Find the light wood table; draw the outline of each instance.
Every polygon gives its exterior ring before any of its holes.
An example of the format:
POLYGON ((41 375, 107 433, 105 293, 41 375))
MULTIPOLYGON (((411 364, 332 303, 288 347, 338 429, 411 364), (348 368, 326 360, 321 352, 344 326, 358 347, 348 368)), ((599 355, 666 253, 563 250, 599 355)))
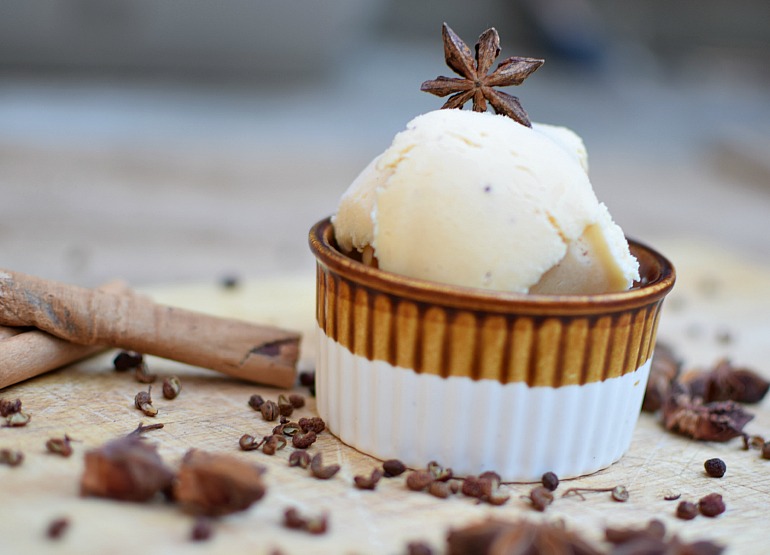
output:
MULTIPOLYGON (((368 474, 379 462, 344 445, 326 431, 310 451, 324 453, 325 462, 341 464, 342 469, 331 481, 316 481, 304 470, 287 467, 288 449, 271 456, 238 450, 238 438, 246 432, 259 437, 273 428, 246 404, 254 392, 275 400, 280 391, 244 383, 204 370, 150 357, 150 369, 161 375, 177 374, 183 382, 182 394, 171 402, 156 394, 157 419, 144 418, 133 406, 133 397, 143 386, 130 375, 113 372, 111 352, 1 391, 0 397, 20 398, 33 419, 26 428, 0 428, 0 448, 20 449, 27 455, 23 464, 15 468, 0 466, 0 553, 78 553, 82 554, 193 553, 270 553, 277 547, 285 554, 404 553, 408 540, 426 540, 440 552, 448 530, 492 515, 500 518, 562 521, 599 545, 606 525, 643 525, 652 518, 662 519, 670 530, 688 540, 711 539, 728 546, 728 553, 765 553, 770 491, 770 462, 742 449, 740 438, 724 444, 696 442, 663 431, 657 416, 642 414, 628 455, 607 470, 561 485, 557 493, 569 486, 603 487, 623 484, 631 491, 627 503, 613 502, 607 494, 591 494, 584 500, 558 497, 545 513, 536 513, 520 496, 530 491, 527 485, 508 486, 512 498, 504 505, 496 508, 459 495, 445 501, 405 489, 403 477, 383 480, 375 491, 360 491, 351 486, 355 474, 368 474), (188 449, 196 448, 229 454, 266 466, 267 495, 249 510, 220 519, 210 542, 194 544, 188 539, 193 520, 172 505, 162 503, 136 504, 78 497, 84 451, 134 429, 139 422, 164 422, 166 428, 146 434, 173 467, 188 449), (728 510, 716 519, 700 517, 686 523, 673 517, 677 502, 663 499, 673 493, 693 501, 712 491, 723 494, 728 510), (292 505, 309 514, 329 513, 331 531, 318 537, 282 528, 282 511, 292 505), (66 434, 75 439, 73 456, 66 459, 45 453, 45 440, 66 434), (63 538, 55 543, 44 536, 49 521, 66 516, 72 524, 63 538), (703 461, 718 456, 727 462, 727 474, 719 480, 704 476, 703 461)), ((680 280, 666 303, 658 337, 674 346, 690 366, 710 364, 723 355, 751 366, 770 378, 770 270, 701 244, 671 242, 657 246, 676 264, 680 280)), ((158 300, 176 305, 300 329, 305 333, 301 369, 313 368, 313 329, 314 277, 310 274, 244 283, 231 291, 212 284, 159 287, 148 291, 158 300)), ((745 431, 770 436, 770 398, 750 409, 756 416, 745 431)), ((294 416, 315 415, 313 399, 294 416)))

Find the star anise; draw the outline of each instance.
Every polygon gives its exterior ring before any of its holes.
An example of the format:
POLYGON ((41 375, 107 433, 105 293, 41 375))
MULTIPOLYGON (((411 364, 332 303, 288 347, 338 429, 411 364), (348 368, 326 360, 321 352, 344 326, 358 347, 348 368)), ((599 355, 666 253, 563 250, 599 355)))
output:
POLYGON ((545 62, 542 59, 511 57, 502 61, 492 73, 487 73, 500 52, 500 40, 497 31, 492 27, 481 34, 475 48, 475 58, 469 48, 445 22, 442 29, 445 58, 447 65, 462 78, 438 77, 433 80, 425 81, 421 86, 421 90, 442 97, 452 94, 442 108, 461 108, 467 101, 472 100, 474 111, 483 112, 487 110, 487 101, 491 105, 496 113, 505 115, 526 126, 531 127, 529 117, 521 105, 518 98, 495 89, 497 87, 519 85, 545 62))

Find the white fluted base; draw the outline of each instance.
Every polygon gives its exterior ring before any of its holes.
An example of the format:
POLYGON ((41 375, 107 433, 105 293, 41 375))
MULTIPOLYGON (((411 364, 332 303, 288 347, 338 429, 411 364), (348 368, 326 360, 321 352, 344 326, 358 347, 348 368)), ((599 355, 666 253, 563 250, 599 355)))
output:
POLYGON ((408 466, 419 468, 434 460, 446 467, 451 467, 456 475, 478 474, 486 470, 495 470, 506 481, 538 481, 546 471, 555 472, 561 479, 592 473, 617 461, 628 449, 639 414, 649 371, 650 361, 631 374, 581 386, 531 387, 522 383, 501 384, 495 381, 421 374, 380 361, 370 361, 353 353, 328 337, 319 328, 316 386, 318 411, 331 432, 347 444, 380 459, 398 458, 408 466))

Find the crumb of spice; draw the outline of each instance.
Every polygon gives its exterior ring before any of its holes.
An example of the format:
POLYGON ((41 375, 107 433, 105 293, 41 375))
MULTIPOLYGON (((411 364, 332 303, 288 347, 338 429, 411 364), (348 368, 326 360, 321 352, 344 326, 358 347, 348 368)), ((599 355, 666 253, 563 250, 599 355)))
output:
POLYGON ((265 469, 229 455, 209 453, 201 450, 192 449, 184 455, 174 485, 174 498, 186 512, 208 516, 218 516, 245 510, 265 495, 266 487, 262 477, 265 469))
POLYGON ((698 505, 694 503, 687 501, 681 501, 678 505, 676 510, 676 514, 677 518, 684 520, 691 520, 695 518, 699 513, 698 505))
POLYGON ((152 404, 151 390, 151 386, 149 386, 147 391, 141 391, 134 397, 135 407, 143 412, 147 416, 153 417, 157 415, 158 411, 152 404))
POLYGON ((715 517, 725 512, 726 508, 721 495, 716 493, 712 493, 701 498, 698 503, 698 507, 702 515, 709 517, 715 517))
POLYGON ((135 369, 143 363, 143 355, 139 353, 128 351, 121 351, 114 357, 113 362, 114 369, 119 372, 127 371, 131 369, 135 369))
POLYGON ((288 396, 288 400, 293 407, 293 408, 298 409, 305 407, 305 397, 299 394, 291 394, 288 396))
POLYGON ((191 529, 190 535, 190 539, 195 542, 208 541, 213 535, 213 525, 211 519, 206 517, 201 516, 201 517, 196 518, 191 529))
POLYGON ((71 445, 71 438, 65 434, 64 438, 52 438, 46 441, 45 445, 48 452, 59 455, 66 458, 70 456, 73 452, 71 445))
POLYGON ((301 514, 296 508, 291 507, 284 510, 284 517, 283 526, 289 529, 304 531, 311 534, 318 535, 326 533, 328 526, 328 517, 324 515, 312 517, 307 517, 301 514))
POLYGON ((46 534, 47 538, 54 540, 58 540, 62 538, 66 532, 70 525, 69 518, 64 517, 54 519, 50 522, 46 530, 46 534))
POLYGON ((21 465, 24 459, 24 454, 20 451, 16 451, 5 448, 0 449, 0 464, 6 465, 10 467, 15 467, 21 465))
POLYGON ((726 472, 726 464, 722 459, 718 458, 713 458, 705 461, 704 466, 705 471, 709 477, 719 478, 723 477, 726 472))
POLYGON ((383 473, 379 468, 375 468, 369 476, 364 476, 358 475, 354 477, 354 481, 355 487, 359 489, 370 490, 374 490, 377 484, 382 477, 383 473))
POLYGON ((340 466, 336 464, 325 466, 323 465, 322 454, 319 453, 312 457, 310 464, 310 468, 312 475, 316 478, 324 480, 332 478, 340 469, 340 466))
POLYGON ((552 503, 554 498, 552 491, 544 486, 537 486, 530 491, 529 498, 533 507, 537 510, 543 512, 552 503))
POLYGON ((170 376, 172 377, 165 378, 162 385, 162 393, 165 399, 172 400, 176 398, 181 391, 182 386, 179 378, 175 376, 170 376))
POLYGON ((109 442, 100 447, 86 452, 80 486, 81 496, 93 496, 128 501, 142 502, 150 500, 158 493, 166 490, 171 486, 174 474, 163 462, 158 453, 155 446, 142 440, 139 435, 129 435, 109 442))
POLYGON ((22 401, 18 398, 12 400, 3 398, 5 399, 0 399, 0 416, 5 418, 12 414, 20 412, 22 407, 22 401))

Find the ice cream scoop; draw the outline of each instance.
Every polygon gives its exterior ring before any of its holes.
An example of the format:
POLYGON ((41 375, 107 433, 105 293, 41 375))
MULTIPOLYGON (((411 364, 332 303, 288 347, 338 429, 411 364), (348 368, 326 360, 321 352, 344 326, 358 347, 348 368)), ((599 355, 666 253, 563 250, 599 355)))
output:
POLYGON ((374 159, 344 192, 333 220, 336 241, 343 252, 354 253, 372 249, 379 268, 406 276, 456 285, 504 291, 552 294, 587 294, 619 291, 628 289, 639 276, 638 263, 630 252, 621 228, 614 223, 606 207, 598 201, 587 174, 587 154, 581 138, 567 128, 536 124, 531 129, 505 116, 462 110, 437 110, 414 118, 383 153, 374 159))

